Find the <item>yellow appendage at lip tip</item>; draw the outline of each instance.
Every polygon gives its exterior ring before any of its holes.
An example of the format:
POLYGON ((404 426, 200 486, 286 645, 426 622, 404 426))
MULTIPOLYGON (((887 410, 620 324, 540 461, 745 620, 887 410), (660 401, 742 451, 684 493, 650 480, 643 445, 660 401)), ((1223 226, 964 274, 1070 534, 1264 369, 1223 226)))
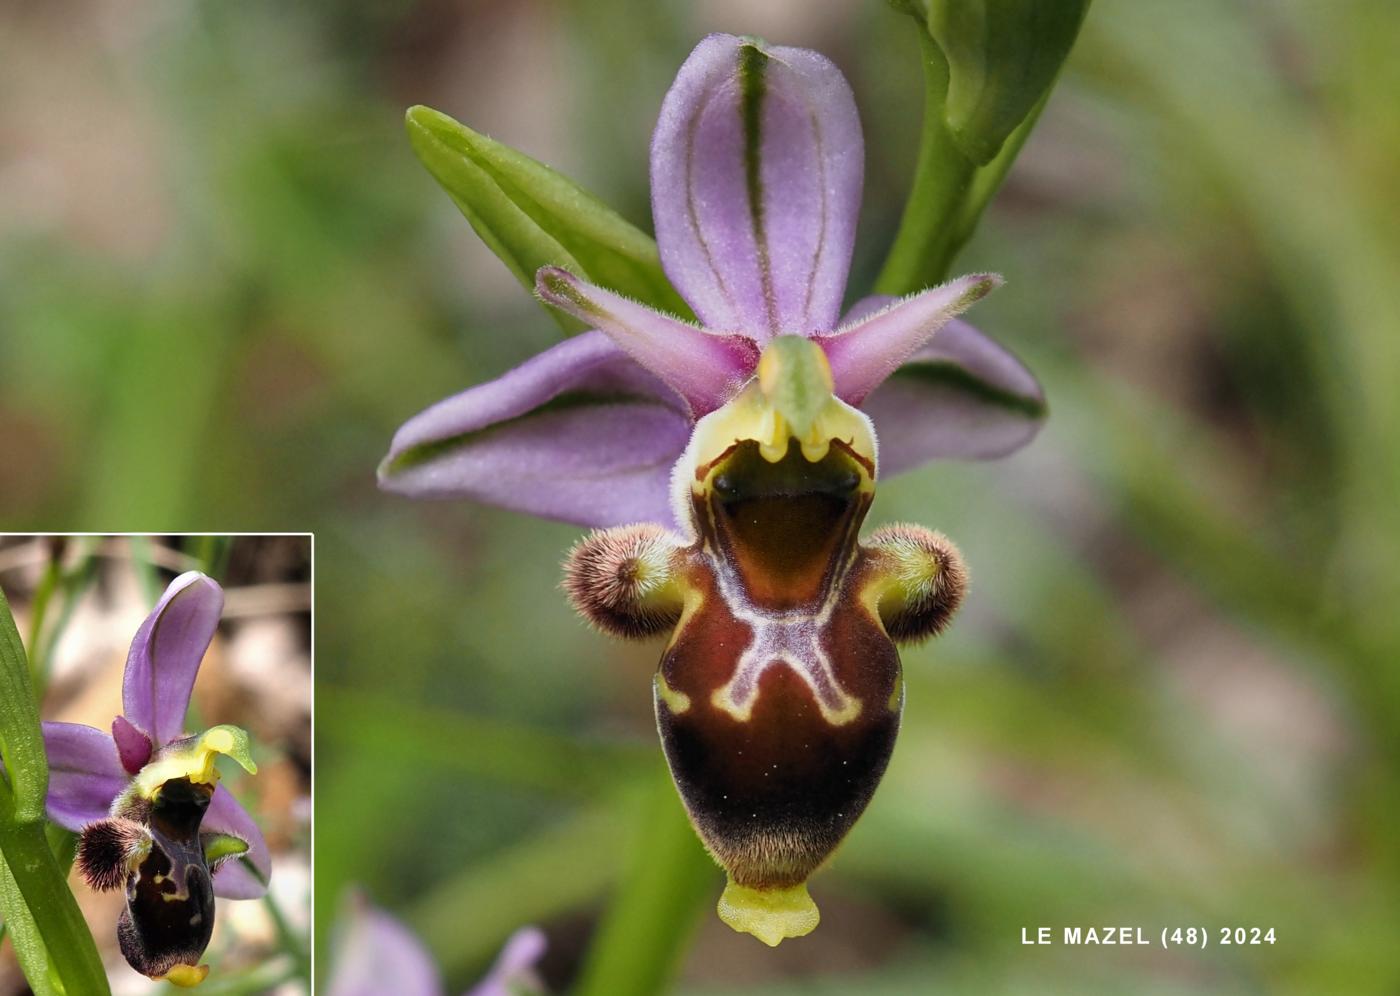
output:
POLYGON ((805 883, 783 889, 761 890, 737 884, 730 878, 716 908, 721 920, 738 932, 751 934, 771 947, 775 947, 784 939, 805 936, 815 929, 820 919, 819 911, 809 894, 805 883))
POLYGON ((162 979, 176 986, 187 988, 198 986, 207 978, 210 970, 207 964, 195 966, 180 964, 171 968, 162 979))

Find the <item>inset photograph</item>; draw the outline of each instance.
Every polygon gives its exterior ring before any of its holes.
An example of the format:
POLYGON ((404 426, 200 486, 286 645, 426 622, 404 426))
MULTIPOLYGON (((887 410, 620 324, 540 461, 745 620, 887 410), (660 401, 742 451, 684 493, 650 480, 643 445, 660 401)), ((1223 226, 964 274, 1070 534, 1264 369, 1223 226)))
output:
POLYGON ((152 536, 0 535, 0 747, 5 765, 0 788, 0 911, 5 939, 0 947, 0 994, 138 994, 199 985, 204 992, 310 994, 312 538, 309 534, 152 536))

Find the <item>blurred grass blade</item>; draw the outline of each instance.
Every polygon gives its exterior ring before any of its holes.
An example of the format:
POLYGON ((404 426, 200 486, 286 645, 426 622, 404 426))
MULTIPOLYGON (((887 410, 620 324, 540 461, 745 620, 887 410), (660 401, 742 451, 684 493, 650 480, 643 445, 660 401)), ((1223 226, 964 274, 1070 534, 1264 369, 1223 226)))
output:
MULTIPOLYGON (((689 312, 663 274, 654 240, 565 176, 511 148, 475 132, 442 113, 419 105, 408 110, 405 123, 416 154, 456 203, 481 238, 532 293, 538 268, 548 265, 559 266, 649 305, 688 317, 689 312)), ((567 331, 581 329, 581 324, 551 310, 567 331)))
POLYGON ((0 748, 6 768, 0 782, 0 854, 4 857, 0 876, 0 908, 25 975, 36 993, 99 995, 110 992, 95 945, 66 882, 66 874, 51 850, 43 813, 49 773, 37 708, 30 682, 28 661, 6 598, 0 590, 0 748))
POLYGON ((654 754, 640 745, 592 741, 456 711, 388 703, 382 697, 324 684, 317 687, 318 738, 358 745, 396 763, 450 770, 453 777, 488 778, 517 788, 591 800, 619 783, 648 773, 654 754), (559 757, 569 757, 568 767, 560 767, 559 757))
POLYGON ((225 535, 202 534, 192 538, 190 553, 199 562, 201 571, 216 580, 224 580, 233 546, 233 537, 225 535))
POLYGON ((644 996, 667 991, 707 901, 713 903, 722 880, 715 863, 706 853, 694 831, 668 775, 658 768, 639 788, 635 802, 634 835, 621 881, 590 949, 576 991, 579 996, 644 996))
POLYGON ((601 804, 577 811, 556 824, 455 873, 444 876, 408 913, 408 923, 427 945, 446 974, 484 970, 510 932, 521 925, 538 923, 585 906, 599 897, 620 872, 621 854, 616 843, 625 830, 616 797, 608 797, 601 804))
MULTIPOLYGON (((61 639, 66 632, 82 596, 97 579, 97 553, 102 541, 95 537, 82 537, 77 540, 78 555, 72 568, 62 569, 60 556, 56 555, 50 564, 60 567, 57 591, 61 596, 59 612, 51 625, 42 625, 48 605, 41 607, 38 592, 32 609, 30 653, 31 674, 36 675, 34 689, 37 702, 42 699, 49 670, 61 639)), ((161 589, 150 599, 153 604, 161 589)))
POLYGON ((44 622, 49 604, 62 579, 61 548, 50 548, 48 558, 38 584, 35 589, 31 603, 30 636, 29 644, 32 649, 29 660, 31 681, 34 687, 41 695, 46 683, 46 671, 45 660, 38 651, 43 645, 44 622))

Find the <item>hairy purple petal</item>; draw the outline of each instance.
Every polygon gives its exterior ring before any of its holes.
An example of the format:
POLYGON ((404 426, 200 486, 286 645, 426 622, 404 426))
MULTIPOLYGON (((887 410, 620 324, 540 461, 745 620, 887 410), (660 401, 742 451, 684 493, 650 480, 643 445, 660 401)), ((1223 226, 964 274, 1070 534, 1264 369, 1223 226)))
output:
POLYGON ((868 396, 861 406, 873 421, 879 441, 881 474, 897 473, 936 458, 987 459, 1004 456, 1027 444, 1041 428, 1046 414, 1044 393, 1032 374, 1006 349, 965 322, 954 319, 868 396))
POLYGON ((514 996, 527 992, 544 992, 535 973, 535 966, 543 955, 546 947, 546 938, 543 932, 535 927, 525 927, 515 932, 508 940, 487 976, 470 991, 466 996, 514 996))
POLYGON ((243 855, 224 862, 215 873, 213 879, 215 896, 232 899, 249 899, 261 897, 266 891, 266 882, 272 871, 271 858, 265 839, 260 829, 248 813, 221 784, 216 789, 205 814, 201 828, 203 832, 230 834, 247 842, 250 849, 243 855), (248 861, 259 871, 256 876, 244 865, 248 861))
POLYGON ((81 724, 45 722, 42 726, 50 773, 46 807, 50 819, 70 830, 80 831, 86 824, 105 819, 113 801, 130 780, 120 761, 114 740, 104 732, 81 724))
POLYGON ((135 726, 123 716, 116 716, 112 725, 112 733, 122 766, 129 775, 136 775, 149 760, 153 751, 153 746, 149 737, 135 726))
POLYGON ((147 734, 157 747, 180 737, 184 730, 185 715, 199 666, 216 630, 223 607, 223 591, 217 583, 199 572, 187 572, 174 579, 136 634, 131 645, 123 683, 124 716, 147 734))
POLYGON ((845 325, 832 335, 820 339, 831 365, 837 396, 851 404, 859 406, 865 397, 949 321, 999 285, 1002 278, 991 274, 975 274, 958 278, 899 301, 852 324, 845 325))
POLYGON ((751 40, 716 33, 703 40, 686 60, 663 103, 651 151, 652 202, 658 246, 666 275, 707 327, 747 333, 761 340, 780 333, 805 334, 830 331, 835 325, 848 274, 862 185, 863 141, 853 94, 840 72, 825 56, 804 49, 766 46, 751 40))
POLYGON ((840 327, 848 327, 858 323, 871 316, 886 309, 901 299, 897 296, 893 295, 872 294, 858 299, 841 318, 840 327))
POLYGON ((335 944, 334 955, 326 996, 381 996, 387 992, 400 996, 442 996, 443 986, 438 970, 421 942, 399 921, 357 897, 349 922, 335 944))
POLYGON ((384 489, 425 498, 470 498, 551 518, 597 527, 640 521, 670 522, 669 471, 687 443, 690 422, 684 401, 598 331, 589 331, 559 344, 500 377, 438 403, 407 422, 396 435, 378 474, 384 489))
POLYGON ((581 280, 567 271, 553 266, 538 270, 536 288, 541 299, 606 333, 615 343, 684 398, 696 419, 722 406, 750 376, 758 361, 758 348, 752 340, 743 336, 714 334, 581 280))

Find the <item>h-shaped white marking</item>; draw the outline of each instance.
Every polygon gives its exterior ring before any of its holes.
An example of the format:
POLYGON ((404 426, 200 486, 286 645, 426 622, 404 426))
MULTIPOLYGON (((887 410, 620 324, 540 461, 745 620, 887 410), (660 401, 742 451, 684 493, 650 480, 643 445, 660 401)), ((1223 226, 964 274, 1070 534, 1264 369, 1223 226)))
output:
POLYGON ((784 662, 808 685, 825 720, 833 726, 842 726, 856 719, 861 712, 862 702, 851 696, 840 686, 829 658, 821 646, 820 636, 831 616, 841 589, 841 577, 836 578, 820 610, 816 614, 800 612, 768 613, 753 607, 725 564, 716 563, 715 575, 721 596, 734 616, 752 627, 753 638, 741 654, 731 679, 711 695, 711 703, 743 723, 749 720, 758 697, 760 679, 770 667, 784 662))

